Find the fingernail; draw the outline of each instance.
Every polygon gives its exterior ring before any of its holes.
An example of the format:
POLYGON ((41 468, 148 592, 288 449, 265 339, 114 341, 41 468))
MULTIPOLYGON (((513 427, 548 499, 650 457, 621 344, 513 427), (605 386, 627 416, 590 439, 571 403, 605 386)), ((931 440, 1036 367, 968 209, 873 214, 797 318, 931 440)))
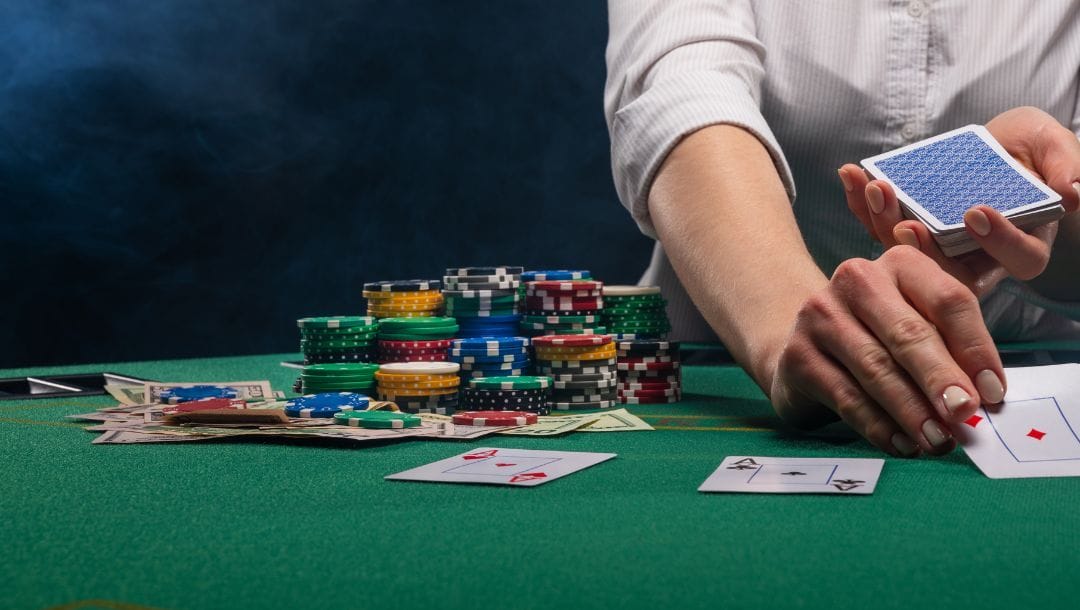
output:
POLYGON ((882 191, 878 186, 871 184, 866 187, 865 191, 871 211, 875 214, 880 214, 884 208, 884 200, 882 191))
POLYGON ((922 428, 924 435, 930 444, 935 447, 940 447, 948 442, 949 437, 936 421, 932 419, 927 419, 922 428))
POLYGON ((1005 392, 1003 384, 996 374, 991 370, 987 369, 978 373, 976 377, 976 386, 984 404, 996 404, 1003 401, 1005 392))
POLYGON ((920 245, 917 236, 911 229, 905 228, 896 228, 894 231, 894 238, 901 244, 919 249, 920 245))
POLYGON ((947 410, 950 414, 954 414, 959 409, 967 404, 971 401, 971 396, 962 388, 958 386, 950 386, 944 391, 943 396, 944 404, 947 410))
POLYGON ((964 219, 968 226, 978 235, 984 237, 988 236, 991 231, 991 226, 988 217, 982 212, 978 210, 970 210, 965 214, 964 219))
POLYGON ((908 457, 915 455, 918 451, 917 445, 906 435, 898 432, 893 435, 891 439, 892 444, 897 451, 902 455, 908 457))
POLYGON ((842 169, 838 169, 838 173, 839 177, 842 182, 844 187, 847 192, 852 192, 854 187, 849 178, 846 172, 842 169))
POLYGON ((1073 189, 1077 192, 1078 199, 1080 199, 1080 182, 1074 182, 1072 185, 1073 189))

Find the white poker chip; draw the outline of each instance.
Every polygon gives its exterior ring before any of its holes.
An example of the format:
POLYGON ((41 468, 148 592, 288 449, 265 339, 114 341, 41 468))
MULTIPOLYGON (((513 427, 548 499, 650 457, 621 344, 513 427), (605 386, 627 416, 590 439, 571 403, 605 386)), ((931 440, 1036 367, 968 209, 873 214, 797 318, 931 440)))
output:
POLYGON ((657 286, 643 286, 621 285, 605 285, 602 290, 604 296, 639 296, 661 294, 661 289, 657 286))
POLYGON ((379 370, 388 373, 413 374, 428 374, 432 375, 449 374, 457 374, 460 370, 460 364, 453 362, 414 362, 405 362, 389 363, 380 365, 379 370))

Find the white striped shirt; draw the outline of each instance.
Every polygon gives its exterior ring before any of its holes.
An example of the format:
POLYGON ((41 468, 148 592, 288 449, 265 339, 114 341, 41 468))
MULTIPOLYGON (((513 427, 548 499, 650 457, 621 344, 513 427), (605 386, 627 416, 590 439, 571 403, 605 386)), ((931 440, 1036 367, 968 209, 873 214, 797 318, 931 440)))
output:
MULTIPOLYGON (((1080 0, 826 0, 822 1, 752 0, 609 0, 608 74, 604 109, 610 130, 614 181, 621 200, 645 234, 656 238, 648 213, 648 194, 654 176, 667 154, 684 136, 711 124, 734 124, 754 134, 767 149, 794 204, 795 215, 815 261, 828 274, 845 258, 879 256, 881 249, 847 208, 836 170, 841 166, 968 123, 985 123, 1004 110, 1025 105, 1037 106, 1080 135, 1080 0)), ((988 326, 997 339, 1080 338, 1080 306, 1047 302, 1018 282, 1008 280, 982 302, 988 326)), ((660 285, 667 297, 676 339, 715 341, 716 337, 684 291, 658 243, 641 283, 660 285)))

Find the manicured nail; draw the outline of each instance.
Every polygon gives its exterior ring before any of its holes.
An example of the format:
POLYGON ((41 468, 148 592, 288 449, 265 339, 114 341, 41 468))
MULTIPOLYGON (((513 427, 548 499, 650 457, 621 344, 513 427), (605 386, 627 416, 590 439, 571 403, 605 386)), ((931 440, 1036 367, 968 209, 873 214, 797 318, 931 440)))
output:
POLYGON ((919 451, 917 446, 907 435, 897 432, 891 438, 892 446, 902 455, 906 457, 914 456, 919 451))
POLYGON ((930 444, 935 447, 940 447, 944 445, 948 442, 949 438, 945 431, 939 425, 934 419, 929 419, 923 424, 922 429, 924 435, 930 444))
POLYGON ((972 397, 962 388, 958 386, 950 386, 944 391, 943 396, 944 405, 950 414, 954 414, 957 410, 966 405, 971 401, 972 397))
POLYGON ((973 209, 965 212, 964 219, 968 226, 978 235, 984 237, 988 236, 991 231, 991 227, 989 219, 982 211, 973 209))
POLYGON ((915 232, 907 228, 897 228, 893 230, 894 237, 900 244, 918 249, 920 248, 919 242, 915 232))
POLYGON ((978 373, 976 377, 976 386, 982 400, 985 404, 997 404, 1003 401, 1005 392, 1003 384, 996 374, 988 369, 978 373))
POLYGON ((865 191, 871 211, 875 214, 880 214, 883 210, 885 205, 882 191, 878 186, 871 184, 866 187, 865 191))
POLYGON ((852 192, 854 187, 847 174, 847 172, 842 169, 838 169, 838 173, 839 177, 842 182, 844 187, 847 192, 852 192))
POLYGON ((1080 182, 1074 182, 1072 185, 1073 189, 1077 192, 1078 199, 1080 199, 1080 182))

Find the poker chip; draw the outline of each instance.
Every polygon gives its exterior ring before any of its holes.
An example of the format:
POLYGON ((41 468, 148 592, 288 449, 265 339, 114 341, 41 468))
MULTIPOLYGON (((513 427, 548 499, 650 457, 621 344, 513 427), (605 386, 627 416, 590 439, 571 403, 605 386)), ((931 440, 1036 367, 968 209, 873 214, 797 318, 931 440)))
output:
POLYGON ((532 424, 538 421, 536 413, 512 411, 466 411, 457 413, 453 417, 453 423, 460 425, 487 426, 523 426, 532 424))
POLYGON ((593 410, 606 409, 610 408, 616 404, 616 400, 598 400, 600 401, 580 402, 555 402, 549 403, 550 407, 555 410, 593 410))
POLYGON ((285 414, 289 417, 298 418, 329 418, 340 412, 347 411, 360 411, 366 409, 369 404, 369 398, 362 394, 347 392, 337 392, 335 393, 322 393, 307 395, 289 400, 284 405, 285 414))
POLYGON ((451 276, 462 276, 466 277, 481 276, 507 276, 523 274, 523 267, 517 266, 495 266, 493 267, 468 267, 450 268, 446 269, 446 275, 451 276))
POLYGON ((561 335, 554 335, 550 336, 533 338, 532 343, 534 347, 549 346, 582 347, 607 345, 613 341, 610 336, 561 335))
POLYGON ((620 362, 616 365, 619 370, 634 371, 657 370, 671 370, 680 368, 680 362, 620 362))
POLYGON ((529 339, 524 337, 510 336, 483 336, 478 337, 459 339, 455 339, 452 344, 452 349, 497 349, 512 347, 523 348, 529 346, 529 339))
POLYGON ((378 323, 374 318, 366 316, 327 316, 323 317, 318 317, 300 318, 297 322, 298 327, 303 329, 310 328, 349 328, 374 326, 378 323))
POLYGON ((442 288, 440 280, 403 280, 389 281, 371 282, 363 284, 363 290, 368 291, 391 292, 402 292, 406 291, 411 292, 433 290, 438 290, 442 288))
POLYGON ((634 390, 638 391, 643 390, 647 391, 656 390, 679 389, 681 384, 677 381, 639 382, 633 382, 627 381, 617 384, 617 388, 621 390, 634 390))
POLYGON ((502 363, 518 361, 523 361, 527 362, 528 358, 526 357, 527 351, 523 350, 514 353, 491 355, 484 354, 472 355, 450 354, 449 359, 460 364, 485 363, 502 363))
POLYGON ((590 272, 586 270, 533 270, 521 272, 521 280, 526 282, 543 281, 557 281, 589 279, 592 278, 590 272))
POLYGON ((217 385, 192 385, 194 386, 167 388, 158 393, 158 402, 169 404, 179 404, 208 398, 235 399, 239 397, 238 391, 234 388, 217 385))
POLYGON ((525 375, 527 371, 525 367, 518 369, 507 369, 493 370, 476 369, 464 370, 461 374, 462 378, 481 378, 498 377, 521 376, 525 375))
POLYGON ((550 291, 555 292, 571 292, 577 290, 602 290, 603 286, 602 282, 590 280, 556 281, 550 280, 539 280, 526 283, 529 289, 550 291))
POLYGON ((469 380, 469 387, 485 389, 502 389, 506 390, 519 389, 532 389, 549 388, 551 385, 551 378, 543 376, 493 376, 489 377, 469 380))
POLYGON ((370 429, 397 429, 414 428, 421 425, 422 419, 414 414, 389 411, 354 411, 335 414, 334 418, 336 423, 352 426, 357 426, 370 429))
POLYGON ((450 268, 444 277, 445 289, 443 293, 447 301, 447 313, 455 317, 459 326, 456 336, 467 338, 487 336, 513 336, 518 334, 520 319, 520 267, 500 267, 450 268), (506 269, 508 272, 482 273, 489 269, 506 269), (454 273, 460 269, 467 269, 468 273, 454 273))
POLYGON ((555 324, 599 324, 601 320, 601 316, 595 313, 590 313, 576 316, 572 315, 533 315, 527 314, 522 316, 522 323, 555 324))
POLYGON ((460 371, 460 367, 457 363, 447 362, 409 362, 407 363, 396 363, 384 365, 379 369, 380 372, 390 374, 429 375, 435 375, 456 374, 460 371))
POLYGON ((668 404, 678 402, 682 399, 680 395, 665 397, 634 397, 621 395, 617 398, 619 402, 625 404, 668 404))
POLYGON ((658 286, 604 285, 603 292, 605 296, 621 297, 632 296, 659 295, 662 292, 658 286))

